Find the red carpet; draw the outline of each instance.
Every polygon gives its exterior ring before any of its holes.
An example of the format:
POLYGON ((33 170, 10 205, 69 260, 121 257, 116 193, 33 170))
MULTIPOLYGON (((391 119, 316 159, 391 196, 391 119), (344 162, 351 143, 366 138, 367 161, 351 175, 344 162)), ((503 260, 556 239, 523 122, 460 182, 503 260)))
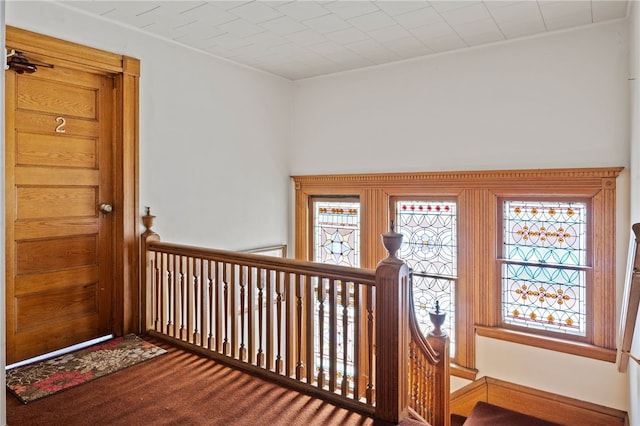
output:
POLYGON ((9 426, 54 425, 279 425, 374 425, 373 419, 355 412, 334 406, 319 399, 284 388, 251 375, 230 368, 198 355, 174 348, 159 340, 146 339, 167 350, 167 354, 91 382, 24 405, 11 395, 7 393, 7 418, 9 426))

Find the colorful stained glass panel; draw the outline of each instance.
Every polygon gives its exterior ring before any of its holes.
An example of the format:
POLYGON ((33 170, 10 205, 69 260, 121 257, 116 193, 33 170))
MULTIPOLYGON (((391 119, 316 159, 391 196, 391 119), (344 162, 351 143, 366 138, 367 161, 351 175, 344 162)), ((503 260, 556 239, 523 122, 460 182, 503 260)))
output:
POLYGON ((359 267, 360 255, 360 206, 358 202, 325 201, 315 201, 314 206, 314 262, 355 267, 359 267))
POLYGON ((505 323, 524 327, 584 336, 586 332, 586 299, 587 227, 586 219, 587 207, 585 203, 541 202, 508 201, 504 203, 504 226, 502 280, 502 316, 505 323))
POLYGON ((398 254, 399 258, 403 259, 413 271, 428 274, 434 274, 454 277, 457 273, 456 203, 452 202, 401 201, 396 204, 396 230, 403 235, 403 242, 398 254))
POLYGON ((443 328, 450 335, 450 352, 453 357, 455 353, 455 287, 457 271, 457 226, 456 203, 447 201, 397 201, 396 206, 396 230, 404 236, 398 255, 413 270, 413 289, 414 307, 417 319, 422 331, 426 335, 432 326, 428 313, 434 309, 435 301, 439 302, 441 310, 448 313, 443 328))

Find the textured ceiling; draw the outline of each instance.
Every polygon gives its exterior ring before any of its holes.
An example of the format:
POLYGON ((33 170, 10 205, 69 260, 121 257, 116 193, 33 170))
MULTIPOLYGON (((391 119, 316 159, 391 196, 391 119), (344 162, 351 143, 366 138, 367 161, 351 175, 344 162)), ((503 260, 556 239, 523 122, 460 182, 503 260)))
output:
POLYGON ((63 0, 59 3, 119 22, 196 49, 293 80, 387 63, 433 54, 621 18, 627 15, 628 1, 603 0, 599 1, 566 0, 562 1, 523 0, 517 1, 461 1, 457 0, 439 1, 411 0, 359 1, 197 1, 185 0, 163 1, 108 1, 63 0))

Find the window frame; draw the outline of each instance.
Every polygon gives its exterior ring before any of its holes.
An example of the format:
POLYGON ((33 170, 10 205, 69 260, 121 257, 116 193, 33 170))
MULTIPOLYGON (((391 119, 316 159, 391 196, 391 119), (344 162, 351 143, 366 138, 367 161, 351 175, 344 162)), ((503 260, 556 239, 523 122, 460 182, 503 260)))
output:
MULTIPOLYGON (((579 197, 536 196, 528 195, 523 197, 501 197, 497 198, 499 215, 495 230, 499 235, 496 250, 496 260, 499 277, 500 298, 502 302, 502 266, 510 262, 503 257, 504 229, 504 202, 509 201, 558 202, 577 202, 584 203, 587 211, 586 231, 586 257, 584 266, 568 269, 580 269, 585 271, 586 301, 586 328, 584 336, 556 332, 547 330, 531 328, 505 323, 502 317, 502 308, 500 312, 501 327, 507 330, 518 331, 536 335, 590 344, 593 339, 593 315, 588 314, 593 311, 592 303, 593 291, 589 288, 593 282, 593 251, 594 247, 593 240, 593 210, 591 198, 579 197)), ((553 265, 544 265, 549 268, 553 265)), ((532 265, 532 262, 524 262, 532 265)))
POLYGON ((471 380, 475 378, 475 354, 476 336, 493 338, 611 362, 615 362, 616 310, 616 239, 606 236, 617 236, 616 219, 616 179, 624 167, 602 167, 596 168, 467 171, 364 174, 314 175, 292 176, 295 193, 295 258, 310 260, 309 199, 314 196, 354 196, 359 198, 361 219, 361 268, 374 268, 387 254, 380 241, 380 234, 389 230, 391 214, 390 202, 392 197, 439 197, 456 200, 458 208, 458 285, 456 291, 456 323, 463 336, 457 333, 457 352, 452 371, 454 375, 471 380), (501 280, 500 265, 496 260, 499 237, 495 228, 499 215, 499 198, 543 197, 588 199, 591 203, 592 236, 602 238, 593 241, 593 278, 594 286, 587 305, 591 311, 593 328, 590 338, 582 341, 539 335, 503 327, 501 320, 501 280))

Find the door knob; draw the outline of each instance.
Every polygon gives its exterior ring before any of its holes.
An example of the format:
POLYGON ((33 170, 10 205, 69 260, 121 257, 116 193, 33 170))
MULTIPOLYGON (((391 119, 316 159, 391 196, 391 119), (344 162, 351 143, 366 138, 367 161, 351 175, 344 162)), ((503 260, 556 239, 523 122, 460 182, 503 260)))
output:
POLYGON ((112 204, 104 203, 99 206, 100 213, 101 212, 105 214, 112 212, 113 208, 112 204))

